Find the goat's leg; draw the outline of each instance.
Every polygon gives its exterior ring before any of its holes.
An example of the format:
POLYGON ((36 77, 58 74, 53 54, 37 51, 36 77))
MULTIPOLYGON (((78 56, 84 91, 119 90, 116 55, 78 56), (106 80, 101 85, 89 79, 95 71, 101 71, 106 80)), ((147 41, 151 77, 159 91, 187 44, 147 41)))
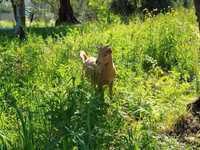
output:
POLYGON ((85 80, 84 79, 84 72, 82 67, 81 74, 81 81, 85 80))
POLYGON ((98 93, 101 95, 99 96, 103 98, 104 96, 104 91, 103 86, 100 82, 98 85, 98 93))
POLYGON ((109 92, 111 100, 112 98, 112 93, 113 95, 112 91, 113 93, 112 89, 113 85, 113 80, 109 85, 109 92))

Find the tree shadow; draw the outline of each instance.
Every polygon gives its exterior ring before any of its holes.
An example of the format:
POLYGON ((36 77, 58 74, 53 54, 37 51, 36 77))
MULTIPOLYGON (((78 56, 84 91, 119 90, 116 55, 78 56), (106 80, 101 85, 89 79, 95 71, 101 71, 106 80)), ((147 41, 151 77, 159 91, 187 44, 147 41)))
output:
POLYGON ((14 29, 12 28, 0 28, 0 38, 10 38, 14 37, 14 29))
POLYGON ((74 27, 70 26, 63 26, 59 27, 31 27, 27 28, 27 33, 29 34, 33 34, 37 36, 41 36, 45 39, 50 36, 51 37, 55 38, 60 36, 64 36, 68 34, 67 33, 71 32, 71 29, 74 27))
MULTIPOLYGON (((45 39, 47 38, 50 37, 56 38, 61 36, 65 36, 69 33, 73 31, 71 30, 76 27, 75 26, 69 25, 65 26, 55 27, 29 27, 26 29, 26 33, 29 35, 43 36, 41 37, 45 39)), ((16 37, 14 33, 14 29, 12 28, 1 28, 0 26, 0 40, 3 41, 1 40, 11 39, 15 39, 16 37)))

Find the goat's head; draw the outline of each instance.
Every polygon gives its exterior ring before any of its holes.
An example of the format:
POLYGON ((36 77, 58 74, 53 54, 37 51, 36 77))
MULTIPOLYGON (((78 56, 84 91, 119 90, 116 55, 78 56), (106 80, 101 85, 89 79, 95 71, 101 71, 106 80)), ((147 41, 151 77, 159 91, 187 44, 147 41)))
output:
POLYGON ((96 61, 97 64, 101 65, 105 65, 112 61, 112 49, 108 46, 102 46, 98 47, 98 55, 96 61))

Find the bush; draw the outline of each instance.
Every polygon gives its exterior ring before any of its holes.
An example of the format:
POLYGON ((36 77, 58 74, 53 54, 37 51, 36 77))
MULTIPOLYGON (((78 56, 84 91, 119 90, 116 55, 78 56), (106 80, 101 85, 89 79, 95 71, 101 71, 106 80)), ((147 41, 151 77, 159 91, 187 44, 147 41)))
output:
POLYGON ((143 0, 142 3, 142 4, 141 8, 144 9, 148 9, 149 11, 153 11, 155 8, 157 11, 164 10, 168 10, 168 8, 173 6, 172 0, 143 0))
POLYGON ((138 12, 142 13, 144 9, 148 10, 149 11, 153 11, 158 13, 158 12, 162 11, 167 11, 171 8, 175 7, 179 5, 183 5, 185 7, 189 7, 191 3, 191 1, 189 0, 141 0, 143 1, 135 0, 113 0, 110 5, 110 8, 114 13, 119 14, 123 16, 129 16, 136 12, 138 12))
POLYGON ((130 15, 134 13, 132 12, 135 12, 137 8, 136 5, 129 0, 113 0, 111 3, 110 9, 115 13, 118 14, 125 16, 129 16, 130 15))

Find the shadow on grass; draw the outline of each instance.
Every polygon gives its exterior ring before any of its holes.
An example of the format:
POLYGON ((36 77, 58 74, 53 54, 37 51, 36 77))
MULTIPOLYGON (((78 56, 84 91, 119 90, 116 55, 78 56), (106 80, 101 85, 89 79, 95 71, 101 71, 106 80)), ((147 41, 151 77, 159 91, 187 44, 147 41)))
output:
POLYGON ((43 36, 41 37, 46 38, 50 36, 55 37, 60 36, 64 36, 68 34, 66 33, 69 33, 73 27, 71 26, 64 26, 62 27, 31 27, 27 29, 27 33, 30 34, 34 34, 38 36, 43 36))
MULTIPOLYGON (((72 29, 76 27, 74 26, 64 26, 60 27, 28 27, 27 29, 27 33, 29 34, 33 34, 37 36, 42 36, 44 39, 50 36, 54 38, 58 37, 59 36, 64 36, 68 34, 66 33, 72 32, 72 29)), ((0 28, 0 41, 2 41, 4 39, 11 39, 15 38, 14 31, 14 29, 12 28, 0 28)))
POLYGON ((0 37, 9 38, 14 37, 14 29, 12 28, 0 28, 0 37))
POLYGON ((52 130, 49 130, 50 135, 47 135, 48 139, 46 145, 55 149, 63 149, 64 146, 67 149, 72 149, 76 147, 80 149, 97 149, 99 145, 103 143, 105 135, 104 135, 105 125, 105 117, 104 117, 107 112, 107 105, 102 94, 96 93, 91 94, 87 89, 79 85, 75 88, 71 89, 67 97, 63 97, 61 101, 57 103, 52 103, 53 101, 51 99, 47 106, 49 110, 45 115, 50 124, 52 130))

